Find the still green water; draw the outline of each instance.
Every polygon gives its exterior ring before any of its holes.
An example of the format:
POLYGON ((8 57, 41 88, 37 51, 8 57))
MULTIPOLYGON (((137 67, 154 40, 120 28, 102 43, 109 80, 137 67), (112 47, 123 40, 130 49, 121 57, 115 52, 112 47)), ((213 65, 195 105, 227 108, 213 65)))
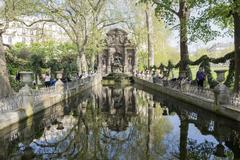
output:
POLYGON ((79 159, 86 160, 165 160, 191 160, 240 159, 240 126, 237 122, 217 116, 217 115, 154 92, 150 90, 146 90, 138 86, 118 87, 103 86, 99 85, 91 90, 52 107, 18 124, 0 132, 0 159, 39 159, 48 160, 52 159, 63 160, 79 159))

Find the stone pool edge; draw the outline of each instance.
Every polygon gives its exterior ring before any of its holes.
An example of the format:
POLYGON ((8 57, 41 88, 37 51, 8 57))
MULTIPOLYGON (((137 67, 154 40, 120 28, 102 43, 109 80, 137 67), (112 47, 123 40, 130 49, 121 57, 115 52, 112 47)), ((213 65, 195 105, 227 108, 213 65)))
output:
POLYGON ((30 117, 37 113, 42 111, 58 103, 82 92, 102 82, 102 77, 99 75, 98 75, 93 78, 93 81, 83 84, 85 85, 79 86, 77 87, 79 88, 75 88, 62 92, 64 93, 60 93, 57 95, 50 96, 47 100, 44 100, 44 102, 36 106, 32 106, 30 102, 27 106, 26 106, 15 111, 3 113, 0 114, 0 130, 2 130, 30 117))
POLYGON ((195 105, 202 108, 223 116, 237 121, 240 121, 240 110, 237 109, 229 105, 228 106, 224 105, 217 106, 214 102, 213 100, 208 99, 191 94, 180 92, 180 91, 165 87, 158 84, 154 83, 135 77, 133 77, 134 83, 135 83, 154 90, 167 95, 185 102, 190 104, 195 105))

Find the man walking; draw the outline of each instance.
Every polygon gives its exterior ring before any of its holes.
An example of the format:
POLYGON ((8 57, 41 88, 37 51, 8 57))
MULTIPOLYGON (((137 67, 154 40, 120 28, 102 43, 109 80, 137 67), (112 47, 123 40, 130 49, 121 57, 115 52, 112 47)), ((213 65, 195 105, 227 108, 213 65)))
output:
POLYGON ((200 67, 196 75, 197 85, 198 83, 198 88, 202 88, 203 90, 204 79, 205 81, 205 76, 206 76, 203 70, 204 69, 200 67))

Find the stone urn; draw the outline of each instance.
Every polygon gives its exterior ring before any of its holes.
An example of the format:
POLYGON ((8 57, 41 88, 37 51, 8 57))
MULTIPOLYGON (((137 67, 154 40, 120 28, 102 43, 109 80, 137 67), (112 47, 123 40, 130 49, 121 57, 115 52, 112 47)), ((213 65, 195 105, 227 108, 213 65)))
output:
POLYGON ((58 74, 56 76, 58 80, 57 81, 55 84, 55 89, 59 92, 57 93, 62 93, 64 89, 64 85, 62 81, 61 82, 62 76, 62 71, 57 71, 56 73, 58 74))
POLYGON ((185 92, 189 92, 191 86, 191 82, 189 81, 185 81, 181 82, 181 90, 185 92))
POLYGON ((30 72, 27 72, 24 71, 20 72, 21 81, 26 85, 28 85, 32 83, 32 74, 34 73, 30 72))
POLYGON ((220 84, 221 83, 225 80, 225 72, 228 70, 217 70, 213 71, 217 74, 217 80, 220 84))
POLYGON ((57 130, 63 130, 64 128, 63 123, 62 122, 58 122, 57 125, 57 130))
POLYGON ((219 105, 219 104, 222 105, 226 105, 230 103, 230 91, 228 87, 224 84, 223 83, 225 79, 225 74, 226 70, 215 70, 215 71, 217 75, 217 81, 220 83, 214 88, 215 100, 216 104, 219 105))
POLYGON ((58 80, 61 80, 63 75, 63 72, 61 71, 57 71, 56 73, 57 75, 56 76, 58 80))

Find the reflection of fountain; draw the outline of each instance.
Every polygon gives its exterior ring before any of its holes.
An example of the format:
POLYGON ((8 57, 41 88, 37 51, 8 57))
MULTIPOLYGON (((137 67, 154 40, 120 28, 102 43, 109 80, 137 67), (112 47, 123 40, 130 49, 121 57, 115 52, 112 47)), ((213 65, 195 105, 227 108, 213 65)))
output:
POLYGON ((135 107, 135 103, 134 90, 131 88, 107 88, 107 86, 104 90, 103 97, 102 101, 103 100, 102 104, 104 104, 102 107, 102 111, 106 113, 106 118, 107 128, 111 130, 111 131, 115 131, 118 132, 127 130, 132 115, 135 115, 136 110, 135 107), (107 98, 103 98, 105 97, 109 97, 109 99, 107 98))
POLYGON ((165 116, 169 115, 169 111, 167 107, 165 107, 161 108, 163 109, 163 114, 161 115, 165 116))
POLYGON ((57 129, 58 130, 63 130, 64 129, 63 124, 62 122, 58 122, 57 126, 58 124, 57 129))
POLYGON ((122 114, 117 114, 115 115, 111 115, 107 117, 107 125, 108 129, 112 130, 110 131, 114 131, 118 132, 121 131, 125 131, 129 125, 128 126, 129 122, 130 119, 122 114))

